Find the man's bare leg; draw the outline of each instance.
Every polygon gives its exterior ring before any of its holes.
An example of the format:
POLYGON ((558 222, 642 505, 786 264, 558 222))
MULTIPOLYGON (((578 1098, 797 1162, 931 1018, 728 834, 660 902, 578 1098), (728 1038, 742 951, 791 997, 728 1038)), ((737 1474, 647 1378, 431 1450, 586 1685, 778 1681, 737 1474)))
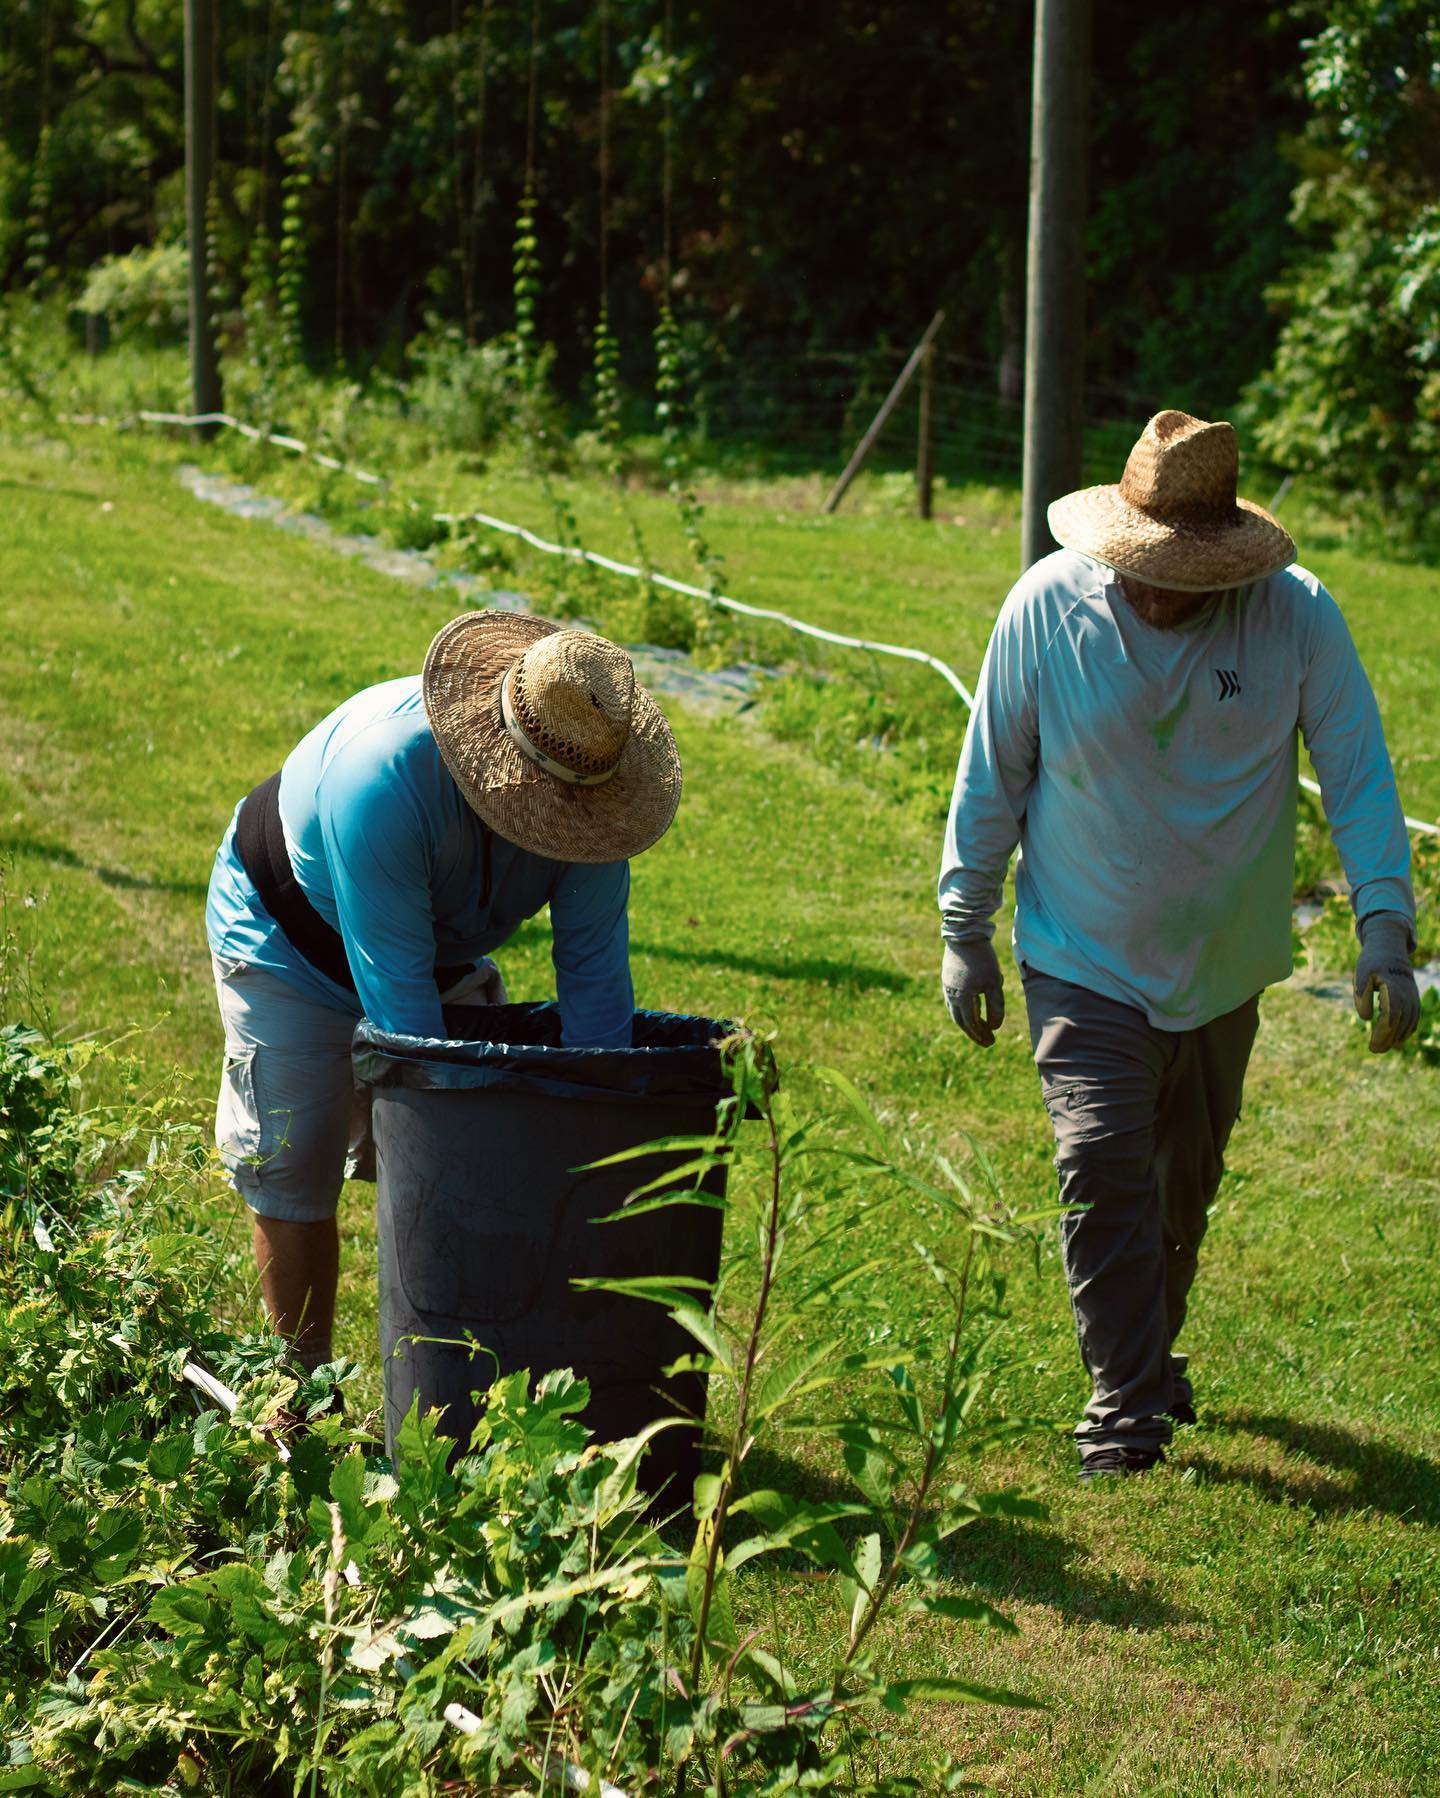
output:
POLYGON ((265 1304, 276 1332, 291 1342, 298 1360, 308 1371, 329 1360, 338 1274, 338 1231, 334 1218, 316 1222, 297 1222, 255 1216, 253 1246, 265 1304))

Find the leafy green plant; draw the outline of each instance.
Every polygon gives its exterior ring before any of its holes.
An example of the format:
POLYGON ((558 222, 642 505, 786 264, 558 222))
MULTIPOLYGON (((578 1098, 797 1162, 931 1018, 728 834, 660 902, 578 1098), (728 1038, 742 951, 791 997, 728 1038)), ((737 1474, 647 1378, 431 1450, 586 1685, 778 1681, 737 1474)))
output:
POLYGON ((514 333, 518 361, 524 378, 533 382, 538 366, 539 339, 536 312, 541 288, 541 277, 536 226, 536 197, 532 181, 527 180, 517 215, 512 254, 513 293, 515 302, 514 333))
POLYGON ((607 631, 625 641, 681 650, 693 649, 698 641, 701 604, 685 595, 675 593, 651 581, 616 588, 607 599, 602 613, 607 631))
MULTIPOLYGON (((527 178, 517 218, 513 249, 514 337, 522 400, 520 423, 526 452, 552 514, 555 540, 568 551, 581 548, 580 530, 574 511, 554 477, 563 456, 557 417, 549 389, 550 348, 541 346, 536 312, 542 284, 536 218, 536 197, 533 181, 527 178)), ((591 568, 577 556, 545 561, 541 573, 547 607, 561 616, 578 616, 586 612, 591 583, 591 568)))
POLYGON ((523 406, 534 403, 533 387, 543 387, 549 358, 540 357, 540 367, 532 376, 512 340, 500 339, 479 345, 468 342, 462 330, 430 316, 425 331, 407 346, 406 356, 413 372, 407 391, 408 405, 423 421, 436 442, 448 448, 483 454, 491 453, 516 427, 523 406))
POLYGON ((0 294, 0 395, 35 409, 46 419, 54 419, 54 361, 48 353, 42 308, 28 293, 0 294))
POLYGON ((945 818, 953 776, 954 744, 943 737, 944 714, 937 707, 921 710, 899 693, 888 666, 855 658, 836 670, 799 667, 760 679, 758 697, 766 730, 781 741, 797 744, 823 762, 890 792, 896 802, 933 826, 945 818))
POLYGON ((294 359, 288 330, 277 303, 274 247, 264 229, 256 231, 247 254, 241 304, 245 364, 239 380, 231 382, 231 391, 252 420, 264 433, 279 428, 289 416, 294 401, 294 359))
POLYGON ((177 337, 186 324, 188 308, 188 255, 183 245, 159 243, 118 256, 106 257, 89 271, 78 301, 82 311, 104 315, 116 332, 137 331, 161 339, 177 337))
POLYGON ((50 210, 53 197, 52 184, 53 132, 47 122, 40 129, 30 185, 28 214, 26 222, 24 272, 33 289, 39 289, 50 280, 53 272, 50 265, 51 243, 50 210))
POLYGON ((282 181, 281 228, 276 265, 276 303, 282 332, 281 345, 283 360, 297 367, 302 359, 306 268, 308 248, 307 197, 311 182, 310 171, 299 158, 297 147, 291 143, 282 181))
POLYGON ((697 1347, 670 1371, 701 1371, 711 1384, 715 1466, 695 1483, 695 1532, 685 1573, 679 1641, 690 1638, 666 1734, 682 1795, 693 1778, 707 1795, 761 1788, 881 1792, 901 1789, 884 1777, 860 1774, 883 1732, 873 1720, 917 1702, 1032 1702, 951 1676, 892 1679, 880 1675, 866 1647, 879 1620, 895 1604, 1006 1629, 1012 1626, 986 1602, 948 1590, 944 1546, 957 1532, 984 1515, 1043 1517, 1043 1507, 1010 1493, 976 1493, 956 1473, 960 1452, 1011 1435, 1021 1424, 976 1428, 971 1415, 987 1380, 987 1335, 978 1318, 1003 1304, 1004 1283, 991 1264, 992 1244, 1018 1241, 1032 1221, 1007 1214, 988 1160, 972 1145, 983 1188, 943 1160, 933 1182, 896 1163, 882 1127, 849 1080, 834 1070, 815 1071, 861 1139, 854 1148, 817 1116, 803 1117, 784 1094, 771 1042, 744 1031, 724 1044, 733 1082, 714 1139, 674 1139, 652 1146, 690 1157, 683 1165, 634 1190, 616 1221, 644 1209, 719 1203, 701 1183, 735 1160, 742 1121, 758 1113, 766 1136, 759 1178, 742 1190, 738 1241, 714 1295, 665 1280, 589 1282, 664 1306, 697 1347), (839 1248, 872 1236, 895 1188, 921 1204, 939 1228, 940 1244, 914 1241, 917 1270, 938 1288, 932 1336, 902 1350, 878 1318, 857 1332, 842 1300, 874 1276, 884 1259, 839 1248), (823 1666, 788 1666, 785 1644, 748 1616, 743 1566, 773 1580, 775 1565, 799 1557, 829 1577, 836 1608, 833 1656, 823 1666), (751 1461, 798 1429, 832 1447, 850 1489, 844 1498, 815 1500, 749 1481, 751 1461))
POLYGON ((454 526, 453 539, 457 546, 459 565, 467 573, 485 576, 501 582, 514 576, 514 557, 503 541, 494 532, 462 517, 454 526))
POLYGON ((595 437, 601 469, 612 485, 625 518, 635 564, 642 572, 643 582, 638 590, 627 586, 617 595, 607 595, 606 610, 618 635, 630 640, 687 650, 695 645, 697 609, 682 596, 661 590, 654 581, 649 549, 637 514, 627 495, 622 459, 619 348, 611 328, 607 303, 602 302, 596 327, 593 356, 595 437))
POLYGON ((1300 255, 1266 297, 1286 317, 1272 366, 1251 390, 1247 403, 1261 449, 1282 467, 1315 472, 1347 499, 1369 501, 1392 535, 1397 525, 1416 538, 1433 536, 1440 360, 1440 211, 1435 198, 1433 118, 1440 87, 1440 24, 1427 0, 1341 0, 1326 10, 1324 28, 1303 44, 1305 87, 1314 113, 1304 140, 1291 148, 1302 174, 1292 198, 1291 221, 1302 243, 1300 255))
POLYGON ((609 1778, 630 1792, 899 1791, 877 1762, 883 1718, 915 1702, 1029 1701, 945 1677, 880 1678, 867 1647, 884 1613, 897 1604, 1005 1627, 987 1605, 949 1589, 943 1544, 975 1516, 1037 1512, 1012 1496, 975 1494, 954 1475, 961 1439, 985 1440, 972 1421, 988 1355, 978 1315, 1002 1296, 986 1251, 1021 1227, 951 1170, 933 1187, 890 1161, 878 1124, 840 1075, 824 1076, 850 1123, 801 1118, 782 1096, 771 1045, 743 1033, 725 1045, 733 1081, 716 1136, 691 1143, 683 1191, 640 1188, 625 1208, 718 1201, 698 1189, 707 1171, 735 1161, 747 1110, 763 1117, 767 1147, 736 1200, 755 1247, 732 1258, 718 1294, 662 1283, 636 1289, 675 1310, 716 1390, 718 1466, 696 1485, 694 1544, 678 1551, 647 1516, 636 1478, 651 1430, 620 1445, 588 1441, 585 1386, 567 1372, 498 1379, 464 1454, 413 1411, 400 1430, 393 1463, 330 1402, 345 1365, 300 1377, 265 1333, 234 1337, 209 1308, 227 1250, 190 1229, 194 1184, 208 1165, 189 1132, 165 1125, 163 1098, 113 1114, 84 1108, 70 1053, 14 1026, 0 1035, 0 1442, 8 1474, 0 1510, 0 1790, 194 1792, 261 1798, 306 1791, 346 1798, 515 1790, 609 1778), (938 1335, 909 1359, 877 1317, 843 1317, 844 1294, 863 1293, 867 1264, 834 1259, 857 1215, 873 1219, 893 1183, 931 1207, 959 1251, 917 1250, 940 1295, 938 1335), (793 1668, 752 1619, 796 1556, 825 1570, 838 1614, 837 1650, 824 1666, 793 1668), (828 1435, 858 1497, 816 1502, 746 1479, 757 1452, 798 1427, 828 1435), (234 1385, 227 1412, 186 1394, 197 1362, 234 1385))
MULTIPOLYGON (((11 1029, 26 1025, 44 1030, 49 1021, 43 993, 34 973, 32 944, 21 927, 15 909, 15 887, 13 862, 0 856, 0 1019, 9 1020, 11 1029)), ((33 895, 21 894, 21 911, 33 905, 33 895)))
POLYGON ((602 301, 595 331, 592 361, 595 426, 600 442, 613 456, 618 452, 621 436, 621 417, 619 379, 619 347, 610 325, 608 305, 602 301))
POLYGON ((713 595, 721 591, 724 562, 703 533, 704 508, 696 493, 687 455, 683 410, 683 349, 679 330, 668 297, 662 300, 654 332, 656 360, 656 420, 663 446, 662 460, 669 492, 676 505, 694 563, 705 586, 713 595))
POLYGON ((400 549, 424 551, 448 539, 449 525, 435 518, 426 508, 413 504, 393 507, 386 520, 388 534, 400 549))
POLYGON ((231 390, 263 432, 298 428, 307 399, 303 339, 306 268, 308 259, 307 198, 311 182, 310 172, 298 159, 294 142, 287 141, 282 187, 279 243, 273 241, 262 220, 250 238, 245 254, 241 306, 244 335, 244 360, 238 381, 232 381, 231 390))

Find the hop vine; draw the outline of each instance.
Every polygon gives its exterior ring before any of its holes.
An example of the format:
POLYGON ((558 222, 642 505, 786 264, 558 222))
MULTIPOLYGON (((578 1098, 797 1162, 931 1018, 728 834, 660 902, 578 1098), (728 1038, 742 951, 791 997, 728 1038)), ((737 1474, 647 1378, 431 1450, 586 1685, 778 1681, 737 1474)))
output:
MULTIPOLYGON (((513 296, 515 305, 513 339, 519 385, 521 424, 535 472, 553 516, 556 540, 569 550, 581 550, 580 527, 572 506, 553 481, 553 444, 546 387, 547 353, 539 338, 538 308, 541 286, 536 196, 532 179, 527 179, 517 214, 512 261, 513 296)), ((590 574, 588 564, 577 556, 553 570, 547 565, 544 578, 550 582, 550 605, 564 616, 582 612, 590 574)))
POLYGON ((30 213, 26 238, 25 272, 33 288, 45 279, 50 267, 50 237, 49 222, 51 199, 50 159, 51 129, 47 124, 41 131, 36 153, 30 199, 30 213))
POLYGON ((721 593, 724 559, 710 544, 704 532, 705 509, 694 488, 685 430, 683 352, 679 330, 668 298, 662 301, 654 333, 656 360, 656 420, 662 443, 662 464, 667 480, 667 489, 677 506, 685 536, 702 582, 713 598, 721 593))
POLYGON ((293 162, 287 167, 282 181, 281 230, 276 269, 276 299, 281 328, 281 356, 287 366, 296 367, 300 364, 306 265, 306 198, 311 180, 309 170, 293 162))
POLYGON ((614 462, 621 435, 618 344, 611 329, 607 304, 602 301, 595 331, 593 362, 596 428, 599 436, 614 462))
POLYGON ((536 201, 533 184, 527 180, 518 211, 513 249, 513 290, 515 305, 514 337, 519 371, 527 391, 533 394, 539 378, 537 307, 540 290, 540 269, 536 228, 536 201))

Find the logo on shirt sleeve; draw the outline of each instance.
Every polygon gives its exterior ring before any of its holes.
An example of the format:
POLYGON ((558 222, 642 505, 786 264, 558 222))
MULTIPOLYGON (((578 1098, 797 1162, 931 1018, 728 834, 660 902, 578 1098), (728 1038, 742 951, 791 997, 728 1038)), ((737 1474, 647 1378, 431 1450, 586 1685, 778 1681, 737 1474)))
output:
POLYGON ((1241 687, 1236 670, 1217 668, 1213 670, 1219 684, 1219 700, 1241 695, 1241 687))

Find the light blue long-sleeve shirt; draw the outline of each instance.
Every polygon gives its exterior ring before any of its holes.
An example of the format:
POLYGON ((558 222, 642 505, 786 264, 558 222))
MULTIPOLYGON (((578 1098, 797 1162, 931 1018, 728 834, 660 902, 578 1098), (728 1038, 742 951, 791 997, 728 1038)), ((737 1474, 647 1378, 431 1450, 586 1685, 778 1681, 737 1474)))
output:
POLYGON ((1315 576, 1298 565, 1212 600, 1196 618, 1173 630, 1145 625, 1125 600, 1112 571, 1073 551, 1059 551, 1034 564, 1005 599, 986 652, 956 779, 938 884, 943 934, 955 941, 991 934, 1009 858, 1017 843, 1015 952, 1029 966, 1139 1008, 1161 1030, 1191 1029, 1227 1012, 1290 971, 1299 732, 1311 755, 1358 918, 1386 910, 1414 920, 1408 839, 1374 696, 1339 608, 1315 576))
POLYGON ((366 689, 343 703, 304 737, 283 764, 279 797, 281 820, 295 877, 312 906, 342 936, 357 991, 352 994, 315 969, 291 944, 265 910, 235 851, 233 821, 215 858, 207 904, 207 935, 214 954, 264 968, 295 986, 393 1032, 435 1037, 445 1035, 433 966, 469 963, 501 946, 524 920, 550 905, 553 956, 565 1043, 582 1047, 629 1046, 634 1002, 628 960, 628 863, 568 864, 529 853, 488 829, 466 803, 439 753, 423 709, 420 676, 406 676, 366 689), (491 895, 484 896, 487 836, 491 895))

